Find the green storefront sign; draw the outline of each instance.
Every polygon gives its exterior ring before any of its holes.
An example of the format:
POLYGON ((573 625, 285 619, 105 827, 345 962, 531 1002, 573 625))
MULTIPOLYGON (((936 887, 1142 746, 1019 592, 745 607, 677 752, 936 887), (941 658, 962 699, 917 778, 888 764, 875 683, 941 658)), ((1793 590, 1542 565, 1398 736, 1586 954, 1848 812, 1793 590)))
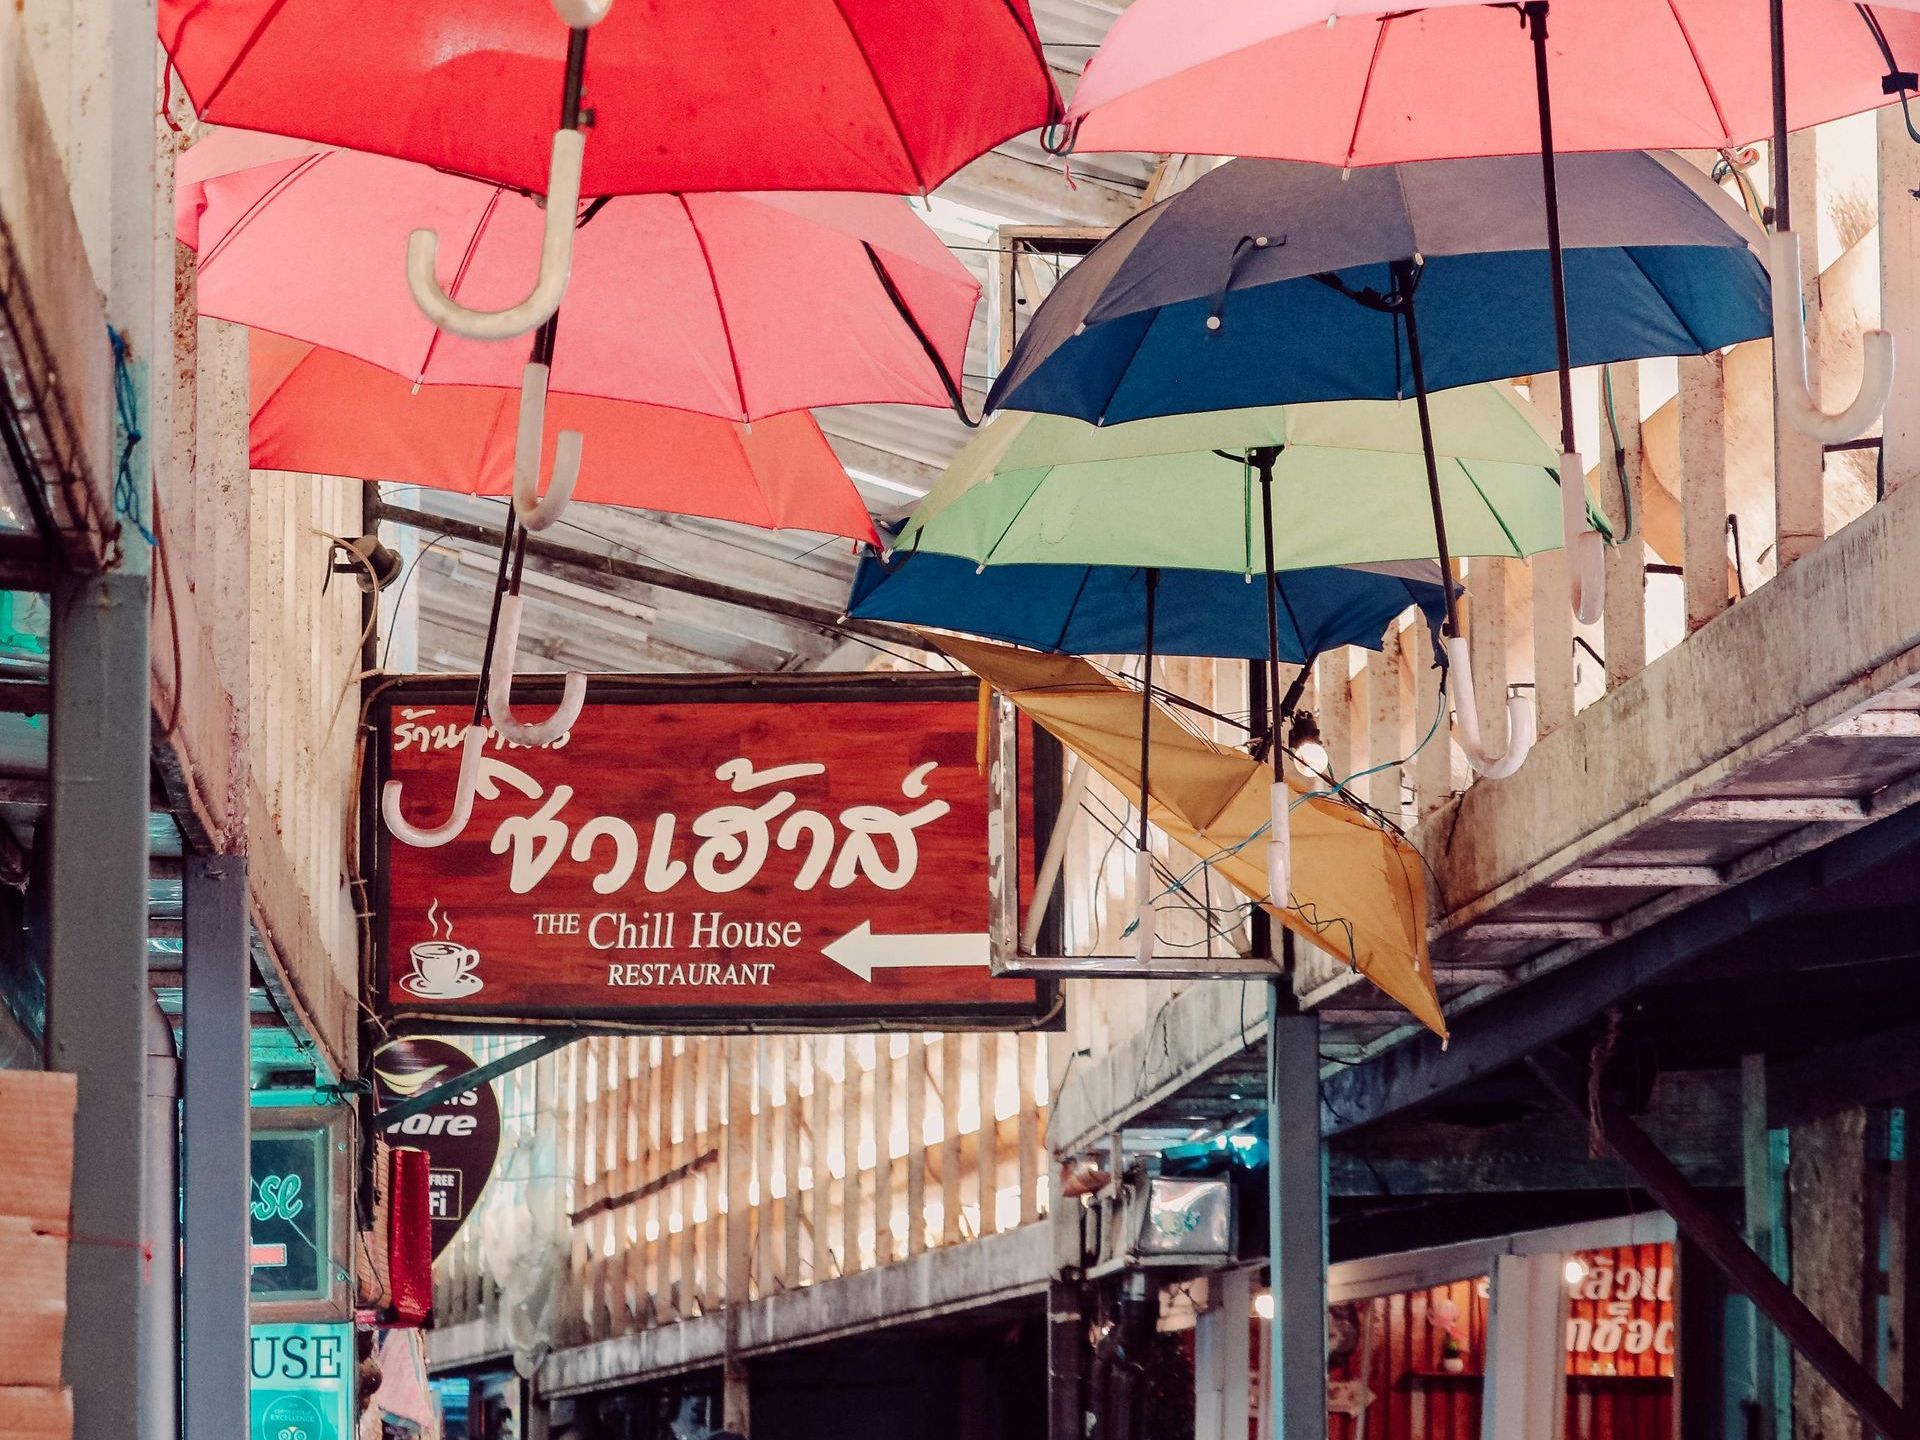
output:
POLYGON ((251 1411, 251 1440, 351 1440, 353 1429, 354 1330, 350 1324, 277 1324, 252 1326, 250 1339, 251 1411))
POLYGON ((344 1108, 255 1109, 251 1136, 249 1257, 253 1319, 258 1322, 325 1322, 350 1318, 348 1183, 351 1177, 350 1133, 344 1108))

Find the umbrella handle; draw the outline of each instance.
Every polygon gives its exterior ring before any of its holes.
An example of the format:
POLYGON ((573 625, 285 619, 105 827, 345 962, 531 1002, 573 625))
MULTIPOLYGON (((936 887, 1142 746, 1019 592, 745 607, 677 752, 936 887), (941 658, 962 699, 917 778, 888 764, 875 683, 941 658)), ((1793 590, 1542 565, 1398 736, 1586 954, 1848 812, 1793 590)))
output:
POLYGON ((605 18, 610 9, 612 0, 550 0, 553 9, 568 29, 586 29, 596 25, 605 18))
POLYGON ((1451 636, 1445 641, 1454 700, 1454 732, 1473 769, 1487 779, 1503 779, 1515 773, 1527 756, 1536 736, 1532 704, 1516 694, 1508 697, 1508 744, 1504 753, 1491 753, 1482 744, 1476 707, 1467 641, 1464 636, 1451 636))
POLYGON ((1586 501, 1584 460, 1576 451, 1561 455, 1560 483, 1564 549, 1567 557, 1571 604, 1578 622, 1589 625, 1602 618, 1605 589, 1605 538, 1591 522, 1586 501))
POLYGON ((1136 956, 1143 965, 1151 961, 1155 953, 1158 932, 1156 903, 1152 893, 1153 879, 1153 858, 1150 849, 1142 848, 1136 852, 1135 885, 1137 900, 1136 956))
POLYGON ((1276 779, 1270 786, 1270 816, 1267 852, 1267 873, 1270 903, 1277 907, 1287 907, 1290 903, 1290 827, 1291 787, 1283 780, 1276 779))
POLYGON ((511 743, 530 747, 550 744, 565 734, 578 719, 585 699, 586 677, 578 672, 568 672, 565 678, 562 699, 555 712, 542 722, 528 722, 513 715, 510 692, 514 681, 513 658, 517 650, 522 613, 523 596, 514 592, 501 597, 497 636, 488 675, 488 713, 496 729, 511 743))
POLYGON ((401 781, 390 780, 384 785, 381 801, 382 815, 389 831, 404 843, 419 848, 434 848, 445 845, 459 836, 471 816, 477 788, 487 726, 475 723, 466 728, 454 803, 448 819, 437 827, 425 828, 412 825, 402 816, 401 781))
POLYGON ((1799 241, 1791 231, 1777 231, 1769 237, 1769 266, 1771 287, 1776 391, 1781 411, 1797 431, 1828 445, 1861 436, 1885 410, 1892 385, 1895 355, 1894 336, 1885 330, 1865 329, 1861 335, 1863 369, 1860 389, 1851 403, 1838 412, 1825 412, 1813 401, 1808 384, 1799 241))
POLYGON ((513 472, 513 505, 520 524, 530 531, 544 530, 555 522, 571 500, 580 467, 582 436, 575 430, 563 430, 558 434, 551 478, 545 496, 539 494, 539 475, 544 439, 544 420, 550 367, 540 362, 529 362, 523 370, 513 472))
POLYGON ((407 281, 418 309, 441 330, 473 340, 494 341, 509 339, 534 329, 556 314, 569 281, 586 137, 582 131, 562 128, 553 137, 538 277, 529 295, 519 303, 499 311, 475 311, 456 302, 440 287, 436 269, 439 240, 436 232, 424 228, 411 232, 407 251, 407 281))

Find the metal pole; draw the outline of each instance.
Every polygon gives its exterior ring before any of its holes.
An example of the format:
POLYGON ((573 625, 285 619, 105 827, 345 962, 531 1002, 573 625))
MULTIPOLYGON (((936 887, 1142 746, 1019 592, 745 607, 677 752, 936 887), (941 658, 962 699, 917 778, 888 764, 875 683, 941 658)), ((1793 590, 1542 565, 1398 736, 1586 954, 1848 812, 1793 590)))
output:
MULTIPOLYGON (((1570 455, 1577 451, 1571 373, 1569 327, 1553 133, 1551 95, 1546 46, 1548 5, 1545 0, 1528 0, 1523 9, 1532 43, 1536 84, 1543 181, 1561 416, 1561 453, 1570 455)), ((1580 483, 1580 477, 1573 477, 1572 483, 1580 483)))
POLYGON ((176 1437, 180 1434, 181 1342, 178 1270, 180 1198, 178 1167, 180 1135, 180 1074, 172 1021, 151 1001, 147 1013, 147 1115, 149 1163, 146 1188, 146 1231, 152 1238, 156 1259, 150 1270, 151 1294, 142 1341, 143 1365, 142 1415, 149 1436, 176 1437))
POLYGON ((241 1159, 249 1153, 250 964, 247 867, 243 856, 188 856, 183 868, 185 936, 183 1032, 185 1105, 183 1130, 185 1266, 183 1280, 185 1440, 223 1440, 246 1433, 248 1423, 249 1227, 250 1169, 241 1159))
POLYGON ((1411 261, 1395 261, 1393 267, 1396 300, 1406 328, 1409 362, 1414 383, 1416 406, 1420 427, 1435 535, 1437 557, 1442 570, 1446 631, 1451 638, 1462 634, 1459 623, 1452 564, 1448 546, 1443 506, 1416 317, 1414 270, 1411 261))
MULTIPOLYGON (((1279 646, 1277 580, 1275 569, 1275 546, 1271 488, 1278 450, 1267 448, 1255 452, 1255 462, 1259 471, 1263 510, 1264 549, 1266 566, 1266 600, 1270 677, 1268 694, 1275 697, 1281 696, 1279 646)), ((1267 739, 1275 782, 1283 778, 1283 753, 1281 729, 1286 720, 1285 705, 1276 705, 1270 713, 1267 739)))
POLYGON ((1770 74, 1772 89, 1772 128, 1770 166, 1774 233, 1791 230, 1787 100, 1786 91, 1784 16, 1783 0, 1769 0, 1770 43, 1770 74))
POLYGON ((1142 707, 1140 761, 1140 779, 1141 787, 1138 835, 1138 848, 1143 854, 1149 848, 1149 772, 1151 748, 1152 690, 1152 669, 1154 657, 1155 623, 1155 605, 1158 576, 1157 568, 1148 568, 1145 575, 1145 623, 1142 686, 1142 707))
POLYGON ((152 1003, 146 975, 149 733, 149 575, 125 572, 57 578, 52 594, 47 1048, 49 1068, 78 1076, 64 1372, 73 1393, 76 1436, 140 1437, 151 1434, 141 1403, 144 1367, 140 1352, 152 1290, 146 1279, 150 1238, 144 1215, 148 1171, 146 1089, 148 1011, 152 1003))
POLYGON ((1275 1315, 1269 1326, 1268 1370, 1273 1377, 1270 1440, 1326 1440, 1326 1255, 1324 1186, 1319 1121, 1320 1089, 1317 1017, 1297 1011, 1288 980, 1269 984, 1267 1089, 1269 1161, 1270 1283, 1275 1315))

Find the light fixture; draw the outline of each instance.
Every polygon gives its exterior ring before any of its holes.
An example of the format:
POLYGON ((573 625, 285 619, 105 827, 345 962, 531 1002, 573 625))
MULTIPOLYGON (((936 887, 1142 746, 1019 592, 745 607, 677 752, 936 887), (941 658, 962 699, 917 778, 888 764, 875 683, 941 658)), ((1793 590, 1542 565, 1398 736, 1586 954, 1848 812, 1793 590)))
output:
POLYGON ((1576 1286, 1586 1279, 1590 1269, 1579 1255, 1571 1255, 1567 1258, 1564 1268, 1564 1277, 1568 1286, 1576 1286))
POLYGON ((334 555, 322 587, 324 594, 334 574, 351 574, 355 576, 361 590, 368 593, 384 589, 398 579, 403 569, 403 562, 398 554, 380 542, 376 535, 364 534, 350 539, 331 537, 334 555))
POLYGON ((1275 1315, 1275 1304, 1273 1294, 1269 1291, 1263 1291, 1255 1295, 1253 1302, 1253 1314, 1262 1321, 1272 1321, 1275 1315))
POLYGON ((1287 745, 1302 768, 1318 776, 1330 778, 1330 756, 1324 744, 1316 719, 1311 712, 1301 710, 1293 712, 1288 733, 1287 745))

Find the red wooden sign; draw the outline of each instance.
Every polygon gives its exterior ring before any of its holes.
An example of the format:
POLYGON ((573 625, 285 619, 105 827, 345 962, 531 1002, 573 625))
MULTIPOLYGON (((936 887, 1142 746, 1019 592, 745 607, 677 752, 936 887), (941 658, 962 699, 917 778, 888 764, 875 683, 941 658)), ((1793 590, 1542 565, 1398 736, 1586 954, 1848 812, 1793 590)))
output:
MULTIPOLYGON (((520 748, 490 737, 472 816, 460 836, 440 848, 414 848, 377 827, 384 1002, 393 1016, 441 1021, 577 1020, 647 1029, 746 1029, 1034 1027, 1054 1012, 1053 988, 1033 980, 988 975, 989 846, 1000 842, 977 757, 977 688, 970 679, 888 676, 600 681, 572 731, 550 747, 520 748)), ((470 701, 457 689, 415 685, 388 692, 380 778, 399 782, 405 815, 431 827, 451 810, 470 701)))

